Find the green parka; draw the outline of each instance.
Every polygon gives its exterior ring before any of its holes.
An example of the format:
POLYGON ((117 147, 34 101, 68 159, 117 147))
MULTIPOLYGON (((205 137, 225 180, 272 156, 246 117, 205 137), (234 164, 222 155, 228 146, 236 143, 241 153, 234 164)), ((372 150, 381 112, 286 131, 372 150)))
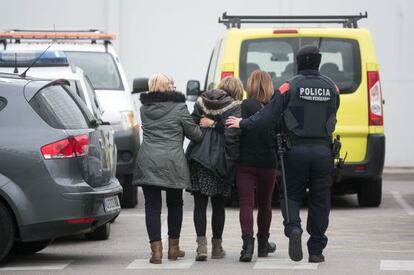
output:
POLYGON ((195 124, 189 112, 185 103, 185 96, 177 92, 150 92, 141 95, 140 99, 142 104, 141 109, 141 115, 143 134, 143 140, 138 153, 133 182, 136 185, 143 185, 158 186, 164 188, 168 188, 185 189, 190 188, 190 176, 187 161, 184 154, 183 147, 184 136, 188 138, 192 141, 197 142, 201 140, 202 134, 199 126, 195 124))

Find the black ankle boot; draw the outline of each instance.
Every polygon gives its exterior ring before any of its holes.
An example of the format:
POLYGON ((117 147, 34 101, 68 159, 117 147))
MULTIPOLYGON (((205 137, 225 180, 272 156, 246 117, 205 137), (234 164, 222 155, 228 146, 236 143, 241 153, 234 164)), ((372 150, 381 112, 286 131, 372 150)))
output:
POLYGON ((240 262, 251 262, 253 256, 254 250, 254 240, 256 240, 252 237, 242 237, 243 241, 243 245, 240 258, 239 259, 240 262))
POLYGON ((257 236, 258 242, 258 257, 267 257, 268 255, 268 253, 272 253, 276 251, 276 245, 274 242, 270 242, 268 241, 268 237, 263 237, 257 236))

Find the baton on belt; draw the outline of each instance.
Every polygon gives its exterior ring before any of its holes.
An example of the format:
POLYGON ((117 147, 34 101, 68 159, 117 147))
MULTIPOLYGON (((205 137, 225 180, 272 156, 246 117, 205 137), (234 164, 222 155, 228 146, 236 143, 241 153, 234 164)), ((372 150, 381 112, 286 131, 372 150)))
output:
POLYGON ((278 154, 280 159, 282 176, 283 192, 285 202, 286 216, 287 223, 290 223, 290 219, 288 203, 287 190, 286 178, 284 162, 284 155, 286 152, 286 147, 285 149, 283 138, 281 134, 280 133, 276 135, 278 151, 278 154))

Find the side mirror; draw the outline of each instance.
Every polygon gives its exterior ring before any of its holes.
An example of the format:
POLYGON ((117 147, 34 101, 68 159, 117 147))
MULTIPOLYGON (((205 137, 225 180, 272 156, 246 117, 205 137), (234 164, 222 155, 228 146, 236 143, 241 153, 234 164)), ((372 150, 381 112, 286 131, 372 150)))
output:
POLYGON ((148 83, 149 78, 135 78, 133 81, 133 89, 131 93, 133 94, 138 93, 146 92, 149 90, 148 83))
POLYGON ((201 94, 200 87, 200 82, 197 80, 189 80, 187 83, 186 93, 187 95, 187 100, 191 101, 195 101, 200 94, 201 94))

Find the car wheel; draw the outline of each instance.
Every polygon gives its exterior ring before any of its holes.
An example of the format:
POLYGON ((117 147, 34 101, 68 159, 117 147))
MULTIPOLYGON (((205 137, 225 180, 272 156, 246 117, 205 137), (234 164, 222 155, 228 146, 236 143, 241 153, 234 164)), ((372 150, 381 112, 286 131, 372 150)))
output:
POLYGON ((86 234, 86 238, 90 239, 91 240, 106 240, 109 238, 110 234, 110 222, 108 222, 96 228, 93 232, 89 233, 86 234))
POLYGON ((36 253, 42 250, 52 243, 53 239, 49 239, 47 240, 40 241, 26 242, 16 242, 12 248, 11 251, 12 254, 23 255, 27 255, 36 253))
POLYGON ((133 208, 137 205, 138 201, 137 194, 137 186, 133 185, 132 182, 133 175, 124 175, 119 178, 119 180, 123 188, 123 193, 121 199, 121 207, 124 208, 133 208))
POLYGON ((382 198, 382 178, 377 178, 361 183, 361 184, 359 188, 358 195, 358 201, 360 206, 367 207, 377 207, 381 204, 382 198))
POLYGON ((7 256, 13 246, 16 233, 16 229, 15 225, 14 220, 10 211, 6 205, 1 201, 0 202, 0 260, 1 262, 3 258, 7 256))

